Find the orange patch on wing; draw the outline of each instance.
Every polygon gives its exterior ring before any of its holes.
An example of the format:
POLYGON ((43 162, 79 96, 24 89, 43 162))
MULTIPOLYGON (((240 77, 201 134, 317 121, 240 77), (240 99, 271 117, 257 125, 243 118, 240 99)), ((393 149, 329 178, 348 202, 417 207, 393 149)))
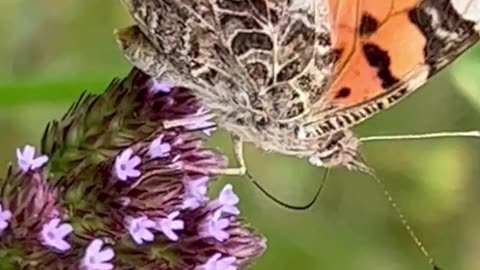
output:
POLYGON ((386 53, 389 59, 389 73, 395 78, 400 80, 417 65, 424 62, 424 48, 426 40, 422 34, 410 20, 408 16, 408 10, 416 6, 420 0, 401 0, 397 1, 389 0, 358 0, 354 1, 338 0, 328 0, 333 13, 331 19, 332 23, 334 47, 342 51, 342 55, 337 61, 334 80, 328 91, 327 101, 340 107, 348 107, 369 100, 388 91, 382 84, 382 80, 378 73, 379 69, 370 65, 363 49, 364 44, 373 44, 386 53), (364 36, 360 36, 359 30, 363 14, 367 14, 377 21, 378 27, 374 32, 364 36))
POLYGON ((380 47, 388 52, 391 59, 390 68, 392 74, 398 78, 402 78, 417 65, 424 62, 424 50, 426 39, 417 27, 411 23, 407 13, 401 13, 398 15, 394 16, 385 23, 375 34, 370 37, 368 41, 376 44, 380 47))

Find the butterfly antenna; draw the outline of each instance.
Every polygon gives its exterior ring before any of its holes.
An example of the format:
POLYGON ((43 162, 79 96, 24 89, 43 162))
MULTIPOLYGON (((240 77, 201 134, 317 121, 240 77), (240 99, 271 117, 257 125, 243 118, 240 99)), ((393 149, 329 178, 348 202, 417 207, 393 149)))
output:
POLYGON ((414 242, 420 251, 427 259, 430 265, 432 265, 434 270, 442 270, 435 262, 435 261, 419 238, 415 233, 405 216, 398 205, 395 201, 390 193, 387 188, 384 182, 372 171, 368 173, 382 189, 384 195, 388 201, 391 206, 398 216, 402 224, 408 233, 410 237, 414 242))
POLYGON ((246 174, 247 176, 260 191, 270 199, 281 206, 282 206, 288 209, 295 210, 306 210, 313 206, 322 190, 328 178, 329 172, 329 168, 327 168, 324 174, 321 182, 316 192, 316 193, 311 201, 305 205, 297 206, 299 205, 292 205, 284 202, 274 196, 263 187, 255 180, 254 179, 248 171, 246 174))

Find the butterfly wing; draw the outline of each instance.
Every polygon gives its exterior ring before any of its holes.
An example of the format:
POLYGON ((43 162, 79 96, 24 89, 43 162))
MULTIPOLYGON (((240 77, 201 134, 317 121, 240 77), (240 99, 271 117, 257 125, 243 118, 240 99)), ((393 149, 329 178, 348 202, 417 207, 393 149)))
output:
POLYGON ((184 75, 183 81, 192 81, 199 85, 196 92, 212 107, 227 106, 234 107, 238 104, 259 115, 266 114, 270 119, 290 119, 306 111, 310 104, 324 94, 325 87, 333 69, 333 60, 330 36, 331 31, 329 18, 328 3, 322 0, 139 0, 125 0, 139 28, 165 58, 184 75))
POLYGON ((307 136, 318 136, 334 130, 347 128, 394 104, 420 87, 429 78, 455 59, 479 40, 480 0, 357 0, 353 1, 341 0, 328 0, 331 9, 332 35, 335 49, 342 53, 335 65, 335 73, 325 99, 321 101, 328 103, 333 110, 320 112, 306 129, 307 136))
MULTIPOLYGON (((197 55, 191 55, 191 61, 197 65, 191 70, 195 77, 200 78, 219 96, 225 96, 221 103, 234 108, 238 102, 233 102, 231 96, 244 95, 245 107, 259 115, 265 115, 269 118, 280 120, 289 120, 305 112, 310 102, 321 95, 333 69, 333 62, 331 57, 330 24, 328 17, 328 6, 326 1, 314 0, 203 0, 192 1, 182 0, 182 5, 201 4, 208 12, 196 15, 198 18, 210 18, 213 31, 209 34, 192 35, 190 48, 199 48, 197 55), (311 72, 312 59, 317 59, 318 66, 311 72), (229 87, 224 87, 224 81, 230 81, 229 87), (309 96, 304 94, 310 90, 309 96), (228 67, 223 66, 228 62, 228 67)), ((189 10, 199 10, 197 6, 189 10)), ((211 104, 219 103, 212 100, 211 104)))

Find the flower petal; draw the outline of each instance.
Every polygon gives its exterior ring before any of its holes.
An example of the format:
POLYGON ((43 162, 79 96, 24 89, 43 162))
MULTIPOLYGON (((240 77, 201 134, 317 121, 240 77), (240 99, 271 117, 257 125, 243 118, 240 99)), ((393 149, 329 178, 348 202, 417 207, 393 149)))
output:
POLYGON ((66 223, 62 224, 58 227, 57 231, 60 235, 65 236, 69 234, 73 231, 73 229, 72 225, 68 224, 69 223, 66 223))
POLYGON ((127 161, 128 160, 129 160, 133 153, 133 149, 129 148, 128 148, 121 152, 121 153, 119 157, 119 159, 123 162, 127 161))
POLYGON ((146 241, 150 242, 154 240, 154 235, 151 231, 144 229, 143 231, 142 229, 142 233, 141 235, 142 239, 144 239, 146 241))
POLYGON ((112 270, 114 267, 115 266, 111 263, 99 263, 95 264, 94 268, 87 269, 90 270, 112 270))
POLYGON ((184 222, 181 220, 174 220, 173 222, 172 220, 170 227, 174 230, 179 230, 184 229, 184 222))
POLYGON ((134 156, 128 161, 127 165, 128 167, 133 169, 134 168, 140 164, 141 162, 141 158, 138 156, 134 156))
POLYGON ((104 262, 108 261, 114 258, 114 253, 113 249, 109 247, 105 247, 103 250, 98 253, 96 257, 101 261, 104 262))
POLYGON ((3 220, 0 220, 0 233, 5 229, 8 227, 9 223, 3 220))
POLYGON ((88 246, 86 250, 86 256, 90 257, 95 255, 98 254, 103 245, 103 241, 102 240, 97 238, 97 239, 92 240, 88 246))
POLYGON ((35 155, 35 147, 34 147, 30 145, 25 145, 22 157, 27 160, 33 160, 33 159, 35 155))
POLYGON ((172 241, 176 241, 180 238, 178 236, 173 230, 169 229, 165 229, 162 231, 167 238, 172 241))
POLYGON ((226 184, 220 193, 219 198, 219 199, 223 204, 234 205, 238 203, 239 201, 239 199, 237 195, 233 192, 233 188, 231 184, 226 184))
POLYGON ((32 161, 31 165, 31 169, 36 169, 41 167, 46 163, 48 162, 48 157, 45 155, 43 155, 38 157, 33 160, 32 161))
POLYGON ((9 220, 12 216, 12 215, 11 211, 7 210, 3 211, 2 212, 0 207, 0 220, 9 220))
POLYGON ((67 242, 66 241, 61 239, 57 239, 54 244, 53 247, 61 251, 66 251, 70 249, 71 247, 71 245, 67 242))

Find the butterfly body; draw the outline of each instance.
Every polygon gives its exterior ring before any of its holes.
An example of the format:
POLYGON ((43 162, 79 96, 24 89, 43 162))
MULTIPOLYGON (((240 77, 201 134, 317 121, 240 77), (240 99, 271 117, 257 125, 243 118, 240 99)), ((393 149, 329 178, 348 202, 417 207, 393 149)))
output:
POLYGON ((370 0, 150 0, 128 0, 127 5, 137 25, 118 32, 118 39, 127 58, 136 66, 151 76, 172 80, 177 84, 193 89, 206 107, 216 115, 219 124, 244 141, 252 142, 268 151, 309 158, 311 164, 328 166, 343 165, 353 169, 366 170, 357 152, 358 142, 349 130, 353 126, 398 102, 424 84, 426 80, 479 40, 479 17, 471 9, 480 8, 480 0, 404 0, 400 1, 370 0))

